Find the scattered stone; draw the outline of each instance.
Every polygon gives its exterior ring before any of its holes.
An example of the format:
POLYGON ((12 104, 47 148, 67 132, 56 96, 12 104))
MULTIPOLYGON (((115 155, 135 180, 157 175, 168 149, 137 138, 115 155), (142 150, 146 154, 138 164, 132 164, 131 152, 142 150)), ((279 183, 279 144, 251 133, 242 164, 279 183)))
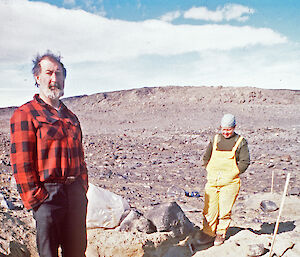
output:
POLYGON ((292 159, 290 155, 283 155, 285 156, 281 156, 281 161, 290 162, 292 159))
POLYGON ((176 186, 171 186, 173 187, 169 187, 167 190, 167 196, 170 197, 181 197, 185 196, 185 190, 176 186))
POLYGON ((275 211, 279 209, 275 202, 268 200, 263 200, 260 204, 261 209, 265 212, 271 212, 275 211))
POLYGON ((160 181, 164 180, 163 179, 163 176, 162 175, 158 175, 157 179, 160 181))
POLYGON ((262 223, 264 222, 260 219, 256 217, 257 218, 252 219, 252 222, 257 223, 262 223))
POLYGON ((263 192, 270 192, 270 188, 269 187, 265 187, 262 191, 263 192))
POLYGON ((299 196, 300 194, 300 188, 293 187, 288 191, 288 195, 294 195, 299 196))
POLYGON ((263 255, 265 252, 265 248, 263 244, 252 244, 248 246, 247 252, 247 256, 249 256, 254 257, 263 255))
POLYGON ((156 227, 158 232, 168 232, 172 231, 175 236, 185 235, 190 233, 193 228, 193 223, 187 218, 182 210, 179 205, 175 202, 166 203, 160 204, 154 207, 150 210, 145 213, 145 217, 151 221, 156 227))
POLYGON ((6 209, 10 209, 11 210, 15 209, 15 208, 12 202, 8 201, 4 196, 4 195, 0 193, 0 206, 6 209))
POLYGON ((241 200, 245 200, 249 199, 250 196, 248 195, 242 195, 238 196, 238 199, 241 200))

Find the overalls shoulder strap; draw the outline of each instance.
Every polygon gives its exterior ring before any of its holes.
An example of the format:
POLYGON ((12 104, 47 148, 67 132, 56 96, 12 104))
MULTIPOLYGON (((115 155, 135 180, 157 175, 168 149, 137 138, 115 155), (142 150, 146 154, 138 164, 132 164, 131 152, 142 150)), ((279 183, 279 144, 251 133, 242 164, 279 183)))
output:
POLYGON ((236 152, 237 149, 239 145, 243 139, 243 136, 240 136, 233 148, 232 151, 232 152, 236 152))
POLYGON ((216 134, 214 138, 213 149, 214 152, 217 148, 218 138, 218 136, 220 135, 216 134))

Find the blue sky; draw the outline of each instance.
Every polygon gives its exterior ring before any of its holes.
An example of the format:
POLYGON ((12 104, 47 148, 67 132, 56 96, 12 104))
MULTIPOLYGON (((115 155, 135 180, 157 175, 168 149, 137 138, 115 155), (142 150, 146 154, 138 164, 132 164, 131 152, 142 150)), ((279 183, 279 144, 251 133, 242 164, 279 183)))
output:
POLYGON ((175 85, 180 86, 248 86, 262 88, 273 88, 300 89, 300 14, 300 1, 254 0, 250 1, 174 0, 69 0, 46 1, 25 0, 0 0, 0 93, 0 107, 19 105, 32 99, 32 95, 37 92, 31 72, 31 60, 37 52, 42 53, 49 49, 56 53, 61 53, 68 72, 66 83, 65 96, 70 96, 142 87, 175 85))

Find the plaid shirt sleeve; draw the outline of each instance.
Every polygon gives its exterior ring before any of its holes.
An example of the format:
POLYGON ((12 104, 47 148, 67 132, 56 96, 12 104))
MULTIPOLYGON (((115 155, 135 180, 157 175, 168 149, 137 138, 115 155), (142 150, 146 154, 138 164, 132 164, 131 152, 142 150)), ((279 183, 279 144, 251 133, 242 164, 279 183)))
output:
POLYGON ((38 206, 42 201, 48 197, 48 193, 41 185, 36 167, 36 162, 35 162, 37 154, 36 151, 36 129, 28 113, 28 112, 18 109, 17 109, 11 118, 10 122, 11 136, 11 161, 14 175, 17 185, 18 192, 19 192, 24 205, 28 209, 32 209, 38 206))
POLYGON ((80 171, 81 175, 80 175, 83 182, 83 186, 86 192, 88 191, 88 173, 86 163, 84 159, 84 152, 82 144, 82 132, 80 127, 81 135, 81 139, 80 150, 81 154, 80 155, 80 171))

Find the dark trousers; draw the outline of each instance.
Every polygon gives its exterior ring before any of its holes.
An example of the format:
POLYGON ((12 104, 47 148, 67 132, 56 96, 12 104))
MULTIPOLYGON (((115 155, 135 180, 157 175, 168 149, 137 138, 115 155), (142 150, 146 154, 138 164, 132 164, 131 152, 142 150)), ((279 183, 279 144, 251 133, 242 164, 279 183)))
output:
POLYGON ((87 197, 83 187, 79 181, 76 181, 70 185, 66 185, 58 183, 48 183, 44 185, 50 196, 33 212, 34 219, 36 220, 37 238, 37 244, 39 255, 42 257, 58 257, 58 248, 61 246, 63 257, 85 257, 85 253, 87 244, 86 225, 87 197))

